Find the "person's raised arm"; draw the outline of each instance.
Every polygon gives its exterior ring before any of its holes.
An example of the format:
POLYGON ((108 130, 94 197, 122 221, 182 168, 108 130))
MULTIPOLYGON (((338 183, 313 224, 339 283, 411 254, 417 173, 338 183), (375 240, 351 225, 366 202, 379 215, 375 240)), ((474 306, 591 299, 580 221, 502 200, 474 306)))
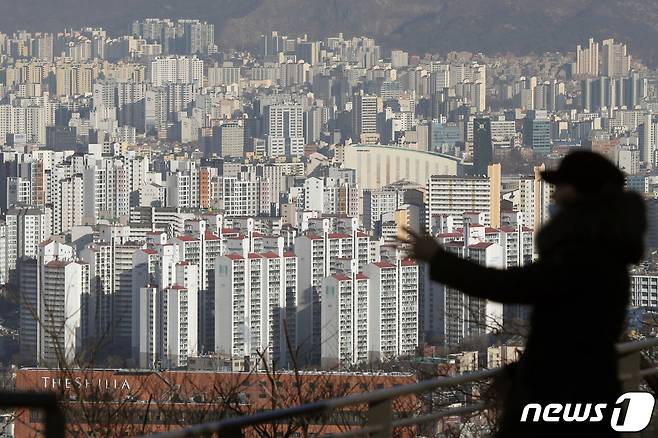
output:
POLYGON ((430 264, 431 279, 459 290, 469 295, 504 303, 533 304, 544 295, 553 291, 555 280, 560 277, 557 265, 544 261, 536 262, 523 267, 516 267, 505 270, 482 266, 472 261, 464 259, 443 249, 439 243, 432 237, 428 235, 421 235, 407 229, 408 237, 401 240, 410 247, 409 256, 430 264))
POLYGON ((433 280, 461 291, 466 294, 502 303, 533 304, 545 294, 550 292, 554 279, 558 278, 558 271, 547 262, 537 262, 521 267, 515 267, 507 269, 501 269, 486 267, 465 259, 440 248, 429 262, 432 281, 433 280))

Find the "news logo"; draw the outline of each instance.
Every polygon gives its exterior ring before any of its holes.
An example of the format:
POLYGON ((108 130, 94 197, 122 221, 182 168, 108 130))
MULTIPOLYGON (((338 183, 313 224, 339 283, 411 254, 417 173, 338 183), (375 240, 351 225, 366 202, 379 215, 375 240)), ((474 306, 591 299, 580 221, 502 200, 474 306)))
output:
POLYGON ((643 392, 628 392, 619 397, 616 401, 614 406, 608 407, 607 403, 564 403, 551 403, 544 406, 537 403, 531 403, 526 405, 523 410, 520 421, 525 422, 601 422, 606 418, 605 411, 612 407, 612 413, 610 417, 610 425, 613 430, 620 432, 639 432, 646 428, 651 420, 655 401, 654 397, 651 393, 643 392))

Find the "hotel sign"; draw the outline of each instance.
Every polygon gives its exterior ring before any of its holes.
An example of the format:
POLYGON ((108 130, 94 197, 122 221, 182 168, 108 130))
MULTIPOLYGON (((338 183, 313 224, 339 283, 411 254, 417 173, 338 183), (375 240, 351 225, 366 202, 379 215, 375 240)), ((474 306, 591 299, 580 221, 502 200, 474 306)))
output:
POLYGON ((46 376, 40 376, 40 379, 43 389, 50 390, 84 389, 85 390, 94 389, 106 391, 130 391, 131 387, 129 382, 126 378, 121 379, 113 378, 97 378, 75 377, 70 378, 46 376))

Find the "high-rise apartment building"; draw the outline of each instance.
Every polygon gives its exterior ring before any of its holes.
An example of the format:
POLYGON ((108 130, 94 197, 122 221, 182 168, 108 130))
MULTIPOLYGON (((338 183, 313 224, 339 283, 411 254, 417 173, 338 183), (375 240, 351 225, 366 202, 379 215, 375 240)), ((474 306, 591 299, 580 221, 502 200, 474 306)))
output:
POLYGON ((384 361, 400 356, 412 355, 418 344, 418 267, 414 261, 408 260, 398 260, 396 264, 385 261, 373 263, 367 266, 364 272, 370 281, 370 295, 368 301, 368 328, 370 359, 384 361))
POLYGON ((322 368, 327 369, 367 362, 370 356, 369 341, 369 326, 368 321, 370 313, 368 303, 370 295, 369 280, 363 273, 355 273, 348 271, 347 274, 340 272, 327 277, 322 280, 322 319, 321 360, 320 364, 322 368))
POLYGON ((18 259, 23 257, 28 258, 37 258, 38 252, 39 244, 49 238, 52 234, 51 215, 48 209, 25 207, 13 207, 8 210, 5 218, 6 224, 6 258, 8 271, 12 271, 16 269, 18 259))
POLYGON ((298 157, 303 155, 305 145, 303 107, 299 104, 290 102, 270 105, 266 107, 265 112, 267 151, 267 155, 271 157, 287 156, 288 157, 298 157))
POLYGON ((150 63, 150 80, 152 85, 158 87, 167 83, 188 84, 192 84, 199 88, 203 87, 203 61, 194 57, 186 57, 160 57, 150 63))
MULTIPOLYGON (((74 249, 70 246, 53 241, 44 241, 39 246, 36 257, 22 257, 18 262, 19 316, 19 332, 20 336, 19 349, 19 357, 21 364, 34 366, 43 361, 42 353, 44 336, 51 336, 58 333, 44 332, 44 325, 47 312, 53 311, 60 312, 63 302, 49 301, 47 304, 44 300, 44 270, 46 265, 54 260, 65 261, 73 261, 74 249)), ((81 316, 80 331, 80 341, 83 337, 85 328, 84 319, 88 314, 82 303, 77 312, 84 313, 84 317, 81 316)), ((77 347, 82 346, 79 341, 77 347)), ((50 340, 49 342, 58 342, 50 340)))
POLYGON ((218 257, 215 266, 215 352, 231 361, 235 370, 263 369, 267 365, 287 363, 290 353, 287 348, 288 341, 294 346, 294 330, 297 326, 295 312, 297 305, 297 259, 293 254, 260 253, 249 253, 245 256, 233 253, 218 257))
POLYGON ((7 227, 6 222, 0 220, 0 285, 6 285, 9 281, 9 274, 7 260, 8 239, 7 238, 7 227))
POLYGON ((486 87, 487 81, 486 76, 486 65, 477 63, 461 64, 451 65, 449 76, 451 87, 455 87, 457 95, 466 98, 475 111, 482 112, 486 110, 486 87))
POLYGON ((431 217, 443 215, 454 215, 456 219, 456 224, 461 226, 461 218, 465 212, 473 212, 484 213, 485 221, 484 225, 495 227, 500 225, 500 198, 501 182, 500 163, 488 166, 488 176, 484 177, 464 176, 453 176, 435 175, 430 177, 428 184, 428 192, 426 209, 427 215, 427 223, 431 224, 431 217))
POLYGON ((100 218, 105 217, 113 218, 128 217, 130 213, 130 192, 132 176, 130 169, 121 157, 104 157, 91 163, 84 170, 83 176, 84 196, 84 218, 91 223, 96 223, 100 218))
POLYGON ((185 366, 189 357, 198 355, 199 341, 199 291, 204 277, 199 268, 200 264, 190 261, 198 258, 197 252, 187 247, 189 260, 185 260, 184 250, 175 244, 166 243, 139 250, 133 254, 132 285, 132 345, 133 355, 141 367, 151 367, 158 363, 167 367, 176 367, 185 366))
POLYGON ((89 293, 90 312, 94 315, 90 325, 87 329, 87 337, 99 343, 100 346, 102 342, 108 344, 113 335, 114 331, 112 326, 114 313, 112 308, 114 299, 113 268, 114 263, 113 258, 113 249, 111 245, 107 243, 92 243, 80 252, 80 257, 88 266, 90 280, 89 293))
POLYGON ((117 119, 119 126, 130 126, 135 127, 138 132, 144 132, 145 128, 145 111, 146 83, 131 80, 126 82, 117 82, 117 96, 116 101, 117 115, 117 119))
POLYGON ((597 77, 599 74, 599 43, 594 41, 594 39, 590 37, 587 47, 583 47, 579 44, 576 48, 576 60, 574 72, 574 75, 581 76, 588 76, 597 77))
POLYGON ((42 285, 39 307, 39 342, 38 361, 41 366, 57 366, 64 363, 73 363, 77 354, 82 352, 83 341, 82 334, 83 330, 84 300, 89 293, 90 277, 88 264, 56 259, 46 263, 43 268, 42 285))
MULTIPOLYGON (((469 296, 455 289, 445 286, 444 291, 444 342, 447 347, 455 347, 466 338, 482 335, 498 328, 502 327, 504 311, 502 304, 479 298, 469 296)), ((474 235, 468 225, 464 227, 464 237, 462 241, 457 240, 445 243, 446 249, 460 256, 485 266, 499 268, 503 268, 503 254, 502 247, 495 243, 487 242, 482 235, 474 235)), ((474 227, 474 231, 483 227, 474 227)))
POLYGON ((607 39, 602 41, 601 66, 601 74, 608 77, 615 78, 626 76, 629 72, 631 65, 631 57, 627 52, 627 48, 626 44, 620 43, 615 43, 614 39, 607 39))

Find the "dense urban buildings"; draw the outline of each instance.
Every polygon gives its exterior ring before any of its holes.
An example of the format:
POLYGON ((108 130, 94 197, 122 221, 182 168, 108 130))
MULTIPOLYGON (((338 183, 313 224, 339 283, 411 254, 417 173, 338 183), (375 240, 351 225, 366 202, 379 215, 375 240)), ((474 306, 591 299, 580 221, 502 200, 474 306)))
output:
MULTIPOLYGON (((551 187, 539 178, 541 170, 555 166, 570 150, 587 149, 604 155, 627 174, 627 186, 646 197, 650 218, 646 261, 633 269, 631 307, 654 310, 658 305, 658 270, 653 256, 658 248, 658 75, 629 54, 633 49, 613 39, 574 41, 575 52, 495 56, 462 52, 420 55, 381 45, 367 36, 328 35, 322 39, 267 32, 252 49, 228 50, 215 40, 214 26, 201 20, 148 18, 134 21, 126 35, 111 35, 98 27, 52 33, 0 33, 0 286, 19 303, 6 329, 15 348, 1 362, 40 369, 129 368, 174 377, 185 370, 260 373, 282 370, 391 371, 398 363, 447 364, 463 372, 514 361, 522 347, 514 330, 527 319, 528 309, 465 296, 459 291, 430 281, 428 266, 410 259, 396 240, 409 229, 432 234, 452 253, 497 269, 527 265, 536 259, 535 232, 551 217, 551 187)), ((22 370, 26 388, 63 383, 44 371, 22 370)), ((103 370, 103 381, 136 384, 103 370)), ((409 380, 392 378, 385 386, 409 380)))

